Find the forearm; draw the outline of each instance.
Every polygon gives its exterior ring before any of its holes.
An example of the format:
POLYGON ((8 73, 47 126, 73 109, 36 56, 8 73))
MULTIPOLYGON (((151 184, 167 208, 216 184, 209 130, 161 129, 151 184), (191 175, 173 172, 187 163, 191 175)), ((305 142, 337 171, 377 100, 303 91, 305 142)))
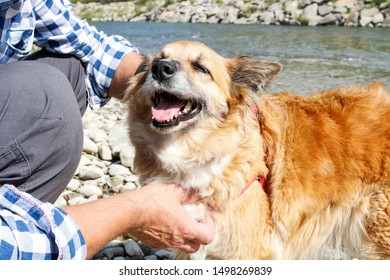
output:
POLYGON ((87 259, 89 259, 100 249, 110 241, 123 234, 130 231, 138 215, 137 210, 139 208, 135 200, 137 196, 137 192, 132 192, 131 196, 124 194, 91 202, 91 203, 65 207, 63 210, 69 214, 75 221, 78 225, 83 235, 87 248, 87 259))

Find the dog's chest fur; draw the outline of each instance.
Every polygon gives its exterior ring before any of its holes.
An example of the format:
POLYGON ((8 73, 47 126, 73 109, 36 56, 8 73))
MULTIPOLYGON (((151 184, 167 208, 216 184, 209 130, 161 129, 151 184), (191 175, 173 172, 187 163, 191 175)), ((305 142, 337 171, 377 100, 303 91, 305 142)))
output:
POLYGON ((201 194, 205 193, 213 179, 221 177, 225 169, 226 165, 230 163, 231 158, 229 154, 218 156, 208 159, 201 158, 199 154, 180 140, 171 139, 162 144, 159 149, 155 151, 155 155, 158 160, 165 169, 171 171, 168 180, 173 180, 177 183, 181 184, 182 187, 186 189, 195 189, 201 194))

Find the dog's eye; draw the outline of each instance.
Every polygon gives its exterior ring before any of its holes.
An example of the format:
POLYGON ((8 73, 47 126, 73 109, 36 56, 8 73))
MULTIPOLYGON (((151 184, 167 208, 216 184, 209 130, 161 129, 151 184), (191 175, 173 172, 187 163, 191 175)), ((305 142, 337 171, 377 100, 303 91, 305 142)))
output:
POLYGON ((194 62, 193 64, 192 62, 192 65, 195 70, 204 74, 209 74, 209 71, 204 67, 198 63, 194 62))

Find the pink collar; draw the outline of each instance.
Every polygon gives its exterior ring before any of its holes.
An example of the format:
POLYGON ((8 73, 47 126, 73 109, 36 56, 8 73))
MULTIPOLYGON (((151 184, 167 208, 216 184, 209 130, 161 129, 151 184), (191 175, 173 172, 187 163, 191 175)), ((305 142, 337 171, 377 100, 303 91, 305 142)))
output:
MULTIPOLYGON (((240 192, 237 197, 241 196, 255 181, 259 181, 260 184, 264 192, 267 193, 267 181, 265 177, 258 175, 256 175, 240 192)), ((260 118, 260 114, 259 109, 256 103, 253 103, 251 107, 252 112, 257 120, 261 119, 260 118)))
POLYGON ((263 176, 256 175, 240 192, 237 197, 241 196, 255 181, 259 181, 260 184, 264 192, 267 193, 267 181, 265 177, 263 176))
MULTIPOLYGON (((237 196, 237 198, 241 196, 255 181, 259 181, 260 184, 264 192, 267 193, 267 179, 263 176, 257 175, 253 177, 253 178, 240 192, 237 196)), ((251 107, 252 113, 253 113, 257 120, 259 120, 260 116, 259 109, 258 107, 254 102, 251 107)), ((212 206, 214 205, 208 204, 208 206, 211 210, 215 210, 215 207, 212 206)))
MULTIPOLYGON (((267 182, 266 178, 262 176, 256 175, 240 192, 237 196, 236 198, 239 198, 255 181, 259 181, 260 185, 261 185, 262 189, 266 194, 267 192, 267 182)), ((216 207, 212 204, 208 203, 210 204, 207 204, 208 208, 212 211, 216 210, 216 207)))

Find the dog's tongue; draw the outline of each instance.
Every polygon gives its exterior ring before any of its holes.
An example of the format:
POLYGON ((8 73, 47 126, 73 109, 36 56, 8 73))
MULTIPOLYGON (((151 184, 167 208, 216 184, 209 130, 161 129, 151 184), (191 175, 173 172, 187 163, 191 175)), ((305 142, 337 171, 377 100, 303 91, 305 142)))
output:
POLYGON ((163 100, 162 102, 155 107, 152 107, 152 114, 155 120, 159 121, 159 122, 171 120, 178 117, 178 114, 181 108, 186 105, 186 103, 182 101, 178 101, 170 102, 163 100))

